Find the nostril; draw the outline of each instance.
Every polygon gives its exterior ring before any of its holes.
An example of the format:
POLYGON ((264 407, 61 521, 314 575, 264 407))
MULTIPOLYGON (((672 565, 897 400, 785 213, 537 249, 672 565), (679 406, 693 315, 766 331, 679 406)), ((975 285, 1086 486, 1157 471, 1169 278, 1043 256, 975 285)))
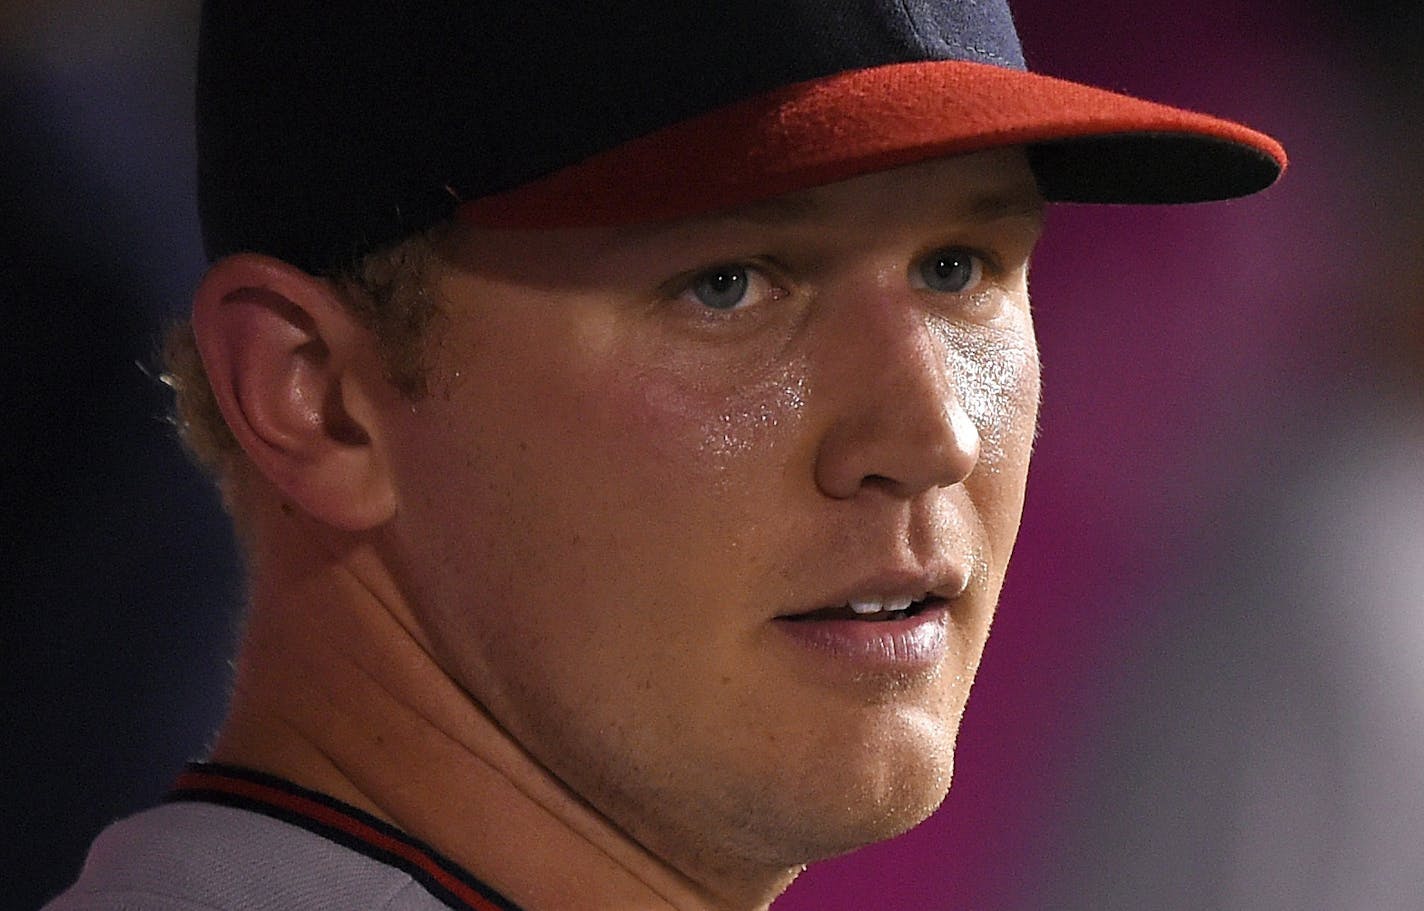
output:
POLYGON ((823 440, 817 455, 815 475, 818 485, 824 493, 838 499, 853 497, 858 492, 871 490, 897 497, 912 497, 929 489, 951 487, 963 481, 974 471, 979 459, 978 433, 947 432, 948 426, 933 435, 907 431, 903 424, 888 428, 874 421, 855 428, 841 428, 823 440))
POLYGON ((861 479, 860 488, 878 489, 882 492, 894 495, 900 495, 903 485, 895 479, 884 475, 870 474, 861 479))

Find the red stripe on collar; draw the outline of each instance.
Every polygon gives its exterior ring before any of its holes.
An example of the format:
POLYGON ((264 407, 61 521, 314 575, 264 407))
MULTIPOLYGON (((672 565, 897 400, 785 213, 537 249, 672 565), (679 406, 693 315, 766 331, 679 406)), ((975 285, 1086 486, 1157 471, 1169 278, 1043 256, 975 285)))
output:
POLYGON ((378 818, 324 794, 304 788, 277 777, 234 766, 194 762, 179 777, 168 801, 204 801, 254 811, 301 827, 406 872, 457 911, 522 911, 518 906, 428 846, 378 818))

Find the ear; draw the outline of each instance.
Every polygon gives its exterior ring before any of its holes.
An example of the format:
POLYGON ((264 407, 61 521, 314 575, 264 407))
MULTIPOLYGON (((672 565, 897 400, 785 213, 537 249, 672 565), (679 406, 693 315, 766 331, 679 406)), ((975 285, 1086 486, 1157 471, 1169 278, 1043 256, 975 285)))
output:
POLYGON ((380 526, 395 513, 395 496, 379 434, 379 399, 391 393, 370 333, 356 322, 331 284, 278 260, 252 253, 224 258, 211 267, 195 294, 192 323, 198 350, 221 413, 255 468, 290 502, 323 523, 349 532, 380 526))

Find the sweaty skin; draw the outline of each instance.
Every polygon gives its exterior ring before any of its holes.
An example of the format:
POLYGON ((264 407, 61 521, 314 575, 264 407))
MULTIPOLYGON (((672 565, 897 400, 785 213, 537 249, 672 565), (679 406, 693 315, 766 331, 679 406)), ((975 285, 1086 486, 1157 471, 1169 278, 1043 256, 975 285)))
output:
POLYGON ((252 615, 232 712, 214 757, 279 773, 389 818, 530 908, 764 908, 808 862, 904 831, 934 810, 949 787, 957 727, 985 640, 1017 529, 1038 404, 1038 364, 1027 295, 1027 262, 1041 226, 1041 205, 1022 152, 1009 150, 930 162, 823 187, 726 214, 650 226, 533 232, 454 228, 432 288, 441 304, 428 397, 411 403, 391 389, 366 419, 397 504, 390 521, 344 533, 275 506, 260 514, 252 615), (935 609, 911 621, 824 621, 850 599, 939 594, 935 609), (894 624, 912 624, 939 647, 911 654, 894 624))

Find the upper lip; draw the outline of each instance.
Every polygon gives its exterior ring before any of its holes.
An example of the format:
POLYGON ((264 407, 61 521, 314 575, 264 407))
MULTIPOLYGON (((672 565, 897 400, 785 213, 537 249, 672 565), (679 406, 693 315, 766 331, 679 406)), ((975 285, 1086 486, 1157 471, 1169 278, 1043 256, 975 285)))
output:
POLYGON ((785 613, 780 616, 791 617, 842 606, 852 601, 888 601, 908 599, 918 601, 934 598, 952 600, 964 593, 970 581, 967 569, 947 569, 942 571, 887 570, 867 575, 832 592, 816 602, 785 613))

